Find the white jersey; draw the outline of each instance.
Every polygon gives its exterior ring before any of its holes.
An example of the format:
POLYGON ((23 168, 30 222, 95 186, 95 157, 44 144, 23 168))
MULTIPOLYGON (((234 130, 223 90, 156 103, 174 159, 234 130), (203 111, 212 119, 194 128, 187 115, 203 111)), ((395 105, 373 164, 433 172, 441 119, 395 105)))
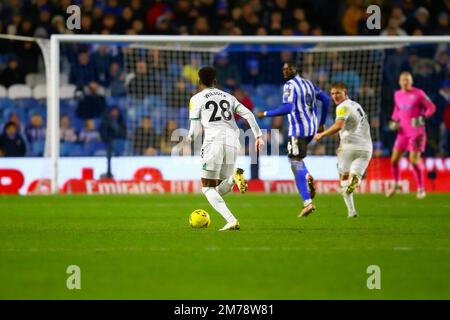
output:
POLYGON ((336 111, 336 119, 340 119, 345 120, 345 125, 340 131, 340 150, 355 150, 372 152, 373 147, 370 132, 370 127, 367 116, 362 107, 357 102, 347 99, 337 106, 336 111))
MULTIPOLYGON (((191 120, 201 120, 202 125, 205 133, 204 138, 204 145, 211 143, 220 143, 240 149, 239 136, 239 129, 235 121, 234 112, 247 119, 249 115, 254 118, 250 111, 245 107, 233 96, 217 88, 209 87, 194 95, 190 100, 189 107, 190 112, 189 116, 191 120)), ((256 137, 262 135, 258 126, 249 122, 256 137)))

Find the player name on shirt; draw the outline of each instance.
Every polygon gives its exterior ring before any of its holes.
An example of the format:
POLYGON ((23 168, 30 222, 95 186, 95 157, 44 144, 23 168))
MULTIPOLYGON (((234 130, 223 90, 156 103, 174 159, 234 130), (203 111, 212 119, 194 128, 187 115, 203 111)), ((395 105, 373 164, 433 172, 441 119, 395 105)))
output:
POLYGON ((218 96, 227 97, 225 93, 224 92, 216 91, 211 91, 213 92, 209 92, 204 95, 205 98, 207 99, 213 96, 218 96))

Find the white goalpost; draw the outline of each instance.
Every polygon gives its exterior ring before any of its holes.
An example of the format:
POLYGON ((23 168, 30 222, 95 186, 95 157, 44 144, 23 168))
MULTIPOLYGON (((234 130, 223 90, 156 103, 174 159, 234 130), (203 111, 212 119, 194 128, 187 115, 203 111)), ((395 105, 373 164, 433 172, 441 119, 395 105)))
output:
MULTIPOLYGON (((61 46, 75 43, 113 45, 141 45, 146 46, 150 45, 159 50, 169 50, 175 53, 191 50, 201 52, 208 52, 211 47, 222 48, 234 44, 243 46, 260 45, 278 45, 293 46, 293 51, 297 51, 297 46, 310 44, 311 48, 305 47, 301 54, 313 54, 312 58, 302 56, 304 71, 310 71, 313 78, 320 81, 320 75, 315 68, 322 68, 328 71, 335 66, 327 65, 327 59, 340 52, 344 53, 338 57, 342 63, 351 63, 360 69, 366 68, 369 58, 372 64, 366 70, 366 80, 371 81, 368 85, 375 88, 378 95, 370 102, 373 106, 372 114, 376 115, 379 110, 382 74, 373 75, 369 73, 380 73, 382 60, 382 51, 387 48, 393 48, 397 46, 409 46, 417 44, 450 44, 450 37, 446 36, 395 37, 383 36, 372 37, 360 36, 325 36, 321 37, 299 36, 286 36, 282 37, 274 36, 140 36, 118 35, 52 35, 49 46, 49 54, 46 60, 49 64, 47 72, 48 112, 48 143, 51 162, 50 176, 52 193, 59 193, 58 174, 60 151, 60 134, 59 130, 60 106, 60 97, 59 90, 60 86, 61 46), (380 57, 372 57, 379 49, 380 57), (360 52, 368 52, 366 55, 360 52)), ((143 83, 139 89, 144 91, 151 87, 153 83, 143 83)), ((126 59, 134 59, 138 55, 132 49, 126 59)), ((271 66, 274 74, 280 74, 279 66, 271 66)), ((269 108, 277 105, 264 105, 257 107, 269 108)))

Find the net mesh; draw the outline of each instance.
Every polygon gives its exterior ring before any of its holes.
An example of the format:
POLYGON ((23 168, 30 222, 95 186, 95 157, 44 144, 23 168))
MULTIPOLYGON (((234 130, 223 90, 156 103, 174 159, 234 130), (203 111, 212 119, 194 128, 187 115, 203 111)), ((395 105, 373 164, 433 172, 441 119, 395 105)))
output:
MULTIPOLYGON (((217 72, 218 86, 234 95, 248 108, 255 113, 277 107, 281 104, 283 81, 281 69, 284 62, 293 61, 297 63, 302 77, 309 79, 323 90, 329 92, 331 84, 336 81, 343 81, 348 85, 350 97, 362 105, 369 117, 375 146, 380 143, 380 114, 383 68, 387 46, 347 46, 325 45, 308 46, 276 45, 160 44, 141 43, 88 45, 87 44, 62 44, 63 60, 63 73, 67 74, 68 85, 75 87, 75 100, 62 98, 61 105, 62 125, 69 141, 61 141, 61 156, 95 156, 105 155, 109 145, 114 156, 129 156, 190 155, 199 153, 188 143, 183 141, 182 135, 173 133, 182 128, 186 134, 189 127, 189 98, 196 93, 198 83, 197 72, 202 65, 213 65, 217 72)), ((258 120, 268 145, 262 154, 286 154, 288 125, 286 116, 258 120)), ((310 143, 309 155, 335 155, 339 140, 337 135, 316 144, 310 143)), ((241 154, 254 156, 250 147, 252 143, 251 134, 242 140, 241 154)), ((334 108, 330 107, 326 127, 334 122, 334 108)), ((246 122, 238 117, 237 124, 244 130, 248 129, 246 122)), ((380 169, 370 166, 368 174, 373 175, 380 169)))
MULTIPOLYGON (((125 115, 127 129, 126 144, 124 153, 130 155, 166 155, 172 153, 172 147, 180 141, 171 141, 171 132, 178 128, 188 128, 188 103, 190 96, 196 92, 197 84, 197 72, 200 67, 206 65, 214 65, 217 71, 219 87, 233 94, 252 111, 266 110, 280 105, 283 80, 281 74, 281 67, 284 61, 292 60, 298 62, 302 76, 311 80, 328 93, 331 83, 343 80, 349 87, 350 96, 363 106, 372 121, 372 135, 375 141, 379 140, 379 120, 382 72, 384 57, 384 50, 380 48, 330 47, 321 46, 299 51, 295 47, 289 50, 275 46, 254 47, 230 46, 213 50, 195 47, 171 48, 140 45, 122 48, 123 59, 124 89, 118 90, 112 87, 109 93, 111 102, 118 105, 120 109, 125 115)), ((286 148, 287 120, 282 118, 260 120, 261 127, 268 129, 277 129, 281 131, 281 154, 285 153, 286 148)), ((338 144, 337 136, 310 147, 310 153, 316 155, 334 155, 338 144)), ((333 108, 330 108, 327 125, 331 124, 334 119, 333 108)), ((182 149, 181 154, 189 154, 189 148, 182 149)), ((245 129, 245 123, 238 118, 239 125, 245 129)))

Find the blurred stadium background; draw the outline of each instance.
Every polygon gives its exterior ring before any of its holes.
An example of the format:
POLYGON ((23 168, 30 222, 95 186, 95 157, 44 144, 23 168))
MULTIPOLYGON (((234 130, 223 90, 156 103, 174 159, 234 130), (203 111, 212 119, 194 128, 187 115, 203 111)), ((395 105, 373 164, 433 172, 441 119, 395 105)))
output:
MULTIPOLYGON (((351 96, 365 107, 370 117, 375 150, 368 182, 362 191, 383 192, 390 178, 388 160, 395 136, 388 128, 398 76, 402 70, 412 71, 416 86, 424 90, 438 107, 436 114, 427 122, 428 138, 426 153, 428 170, 427 189, 448 192, 450 141, 450 73, 449 46, 445 44, 375 46, 371 48, 303 46, 286 46, 280 45, 250 46, 240 45, 205 47, 152 46, 148 44, 80 43, 61 44, 60 69, 60 187, 66 192, 119 192, 123 189, 101 189, 76 182, 100 178, 106 171, 104 158, 110 141, 113 155, 113 174, 117 180, 153 181, 158 178, 171 181, 192 181, 186 185, 176 183, 138 188, 124 187, 130 192, 187 192, 197 190, 199 166, 186 160, 169 166, 164 156, 170 156, 176 144, 180 157, 191 155, 191 146, 169 139, 175 129, 188 127, 188 101, 196 89, 196 72, 201 65, 212 64, 218 69, 220 87, 232 93, 253 112, 279 106, 282 85, 281 68, 283 61, 298 61, 303 76, 311 79, 324 90, 328 90, 331 82, 341 79, 349 84, 351 96)), ((0 33, 33 38, 48 38, 53 34, 196 35, 269 35, 292 36, 348 35, 389 36, 448 35, 450 1, 365 1, 361 0, 327 1, 250 0, 245 1, 205 0, 194 1, 88 0, 77 1, 25 0, 9 0, 0 3, 0 33), (378 4, 382 10, 382 30, 368 30, 365 21, 368 4, 378 4), (74 3, 81 7, 81 30, 66 30, 66 7, 74 3)), ((50 165, 44 160, 47 131, 47 85, 42 46, 25 38, 21 40, 0 39, 0 156, 3 180, 0 186, 1 193, 17 193, 48 192, 48 173, 50 165), (19 145, 8 140, 6 130, 12 127, 16 128, 19 145)), ((260 159, 259 168, 250 166, 248 142, 241 160, 255 180, 254 191, 295 191, 286 161, 282 160, 280 172, 269 172, 275 160, 270 157, 260 159)), ((311 145, 310 150, 312 171, 325 183, 318 188, 323 192, 337 189, 334 157, 337 140, 330 139, 323 144, 311 145)), ((259 122, 264 129, 280 129, 280 154, 285 153, 287 121, 281 117, 259 122)), ((407 191, 414 189, 406 160, 402 165, 407 191)), ((330 107, 327 125, 332 123, 335 111, 330 107)))

